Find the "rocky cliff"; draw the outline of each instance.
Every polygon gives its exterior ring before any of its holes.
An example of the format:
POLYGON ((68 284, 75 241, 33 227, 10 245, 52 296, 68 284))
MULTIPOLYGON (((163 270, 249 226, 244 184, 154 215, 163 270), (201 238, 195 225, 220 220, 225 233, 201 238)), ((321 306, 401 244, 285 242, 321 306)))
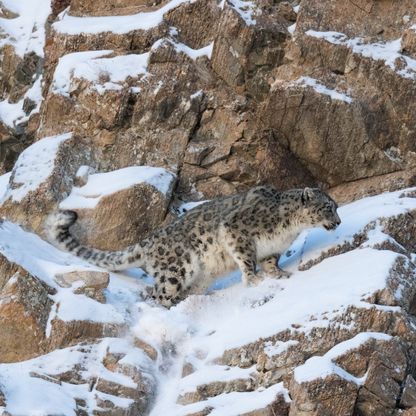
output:
POLYGON ((104 0, 1 0, 0 9, 0 214, 4 219, 0 228, 0 410, 6 415, 200 415, 223 416, 416 415, 415 327, 416 192, 414 188, 416 165, 416 6, 412 0, 304 0, 299 3, 271 0, 104 0), (77 210, 80 219, 74 231, 83 242, 104 249, 118 249, 134 242, 199 201, 237 192, 265 182, 282 189, 316 184, 328 190, 340 204, 341 225, 334 233, 314 229, 300 236, 282 260, 282 267, 294 272, 290 280, 266 280, 256 288, 242 289, 237 273, 222 279, 206 296, 192 296, 170 311, 143 300, 143 293, 152 280, 138 269, 115 274, 94 267, 52 247, 45 240, 44 220, 57 207, 77 210))

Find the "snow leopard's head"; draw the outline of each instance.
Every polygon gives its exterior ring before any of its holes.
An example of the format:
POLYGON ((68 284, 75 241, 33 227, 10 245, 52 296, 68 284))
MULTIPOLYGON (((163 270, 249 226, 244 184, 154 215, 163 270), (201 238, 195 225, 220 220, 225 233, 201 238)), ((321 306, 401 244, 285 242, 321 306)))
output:
POLYGON ((322 226, 328 230, 333 230, 342 222, 337 212, 338 207, 335 201, 323 191, 317 188, 305 188, 302 192, 302 203, 305 209, 305 213, 308 217, 310 219, 311 225, 318 226, 322 226))

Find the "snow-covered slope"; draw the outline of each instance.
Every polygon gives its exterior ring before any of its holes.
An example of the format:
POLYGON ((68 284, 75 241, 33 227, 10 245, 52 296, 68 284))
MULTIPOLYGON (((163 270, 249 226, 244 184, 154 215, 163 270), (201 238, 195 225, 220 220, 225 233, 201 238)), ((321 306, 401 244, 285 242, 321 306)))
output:
POLYGON ((199 203, 184 200, 209 199, 260 183, 271 183, 282 189, 318 182, 330 187, 338 202, 414 185, 415 80, 416 66, 415 7, 411 0, 370 2, 361 8, 354 2, 266 2, 258 0, 55 1, 43 0, 1 0, 0 5, 0 150, 12 151, 0 158, 1 172, 12 171, 0 178, 0 255, 0 412, 13 416, 40 415, 228 416, 407 415, 407 409, 416 408, 416 373, 413 369, 416 340, 416 257, 416 189, 377 195, 340 207, 341 225, 332 233, 319 228, 303 232, 280 261, 282 268, 293 272, 289 280, 265 279, 255 287, 243 288, 238 270, 218 280, 206 295, 192 296, 168 310, 145 298, 153 279, 137 269, 111 274, 55 248, 40 238, 45 217, 58 207, 83 211, 73 231, 88 244, 111 249, 136 241, 170 215, 167 210, 178 202, 179 215, 199 203), (22 146, 35 143, 25 150, 13 148, 14 139, 22 137, 22 146), (142 182, 154 187, 140 194, 142 182))
MULTIPOLYGON (((416 209, 416 199, 403 192, 395 192, 364 199, 339 208, 342 225, 334 232, 311 230, 296 240, 281 265, 294 273, 288 280, 267 279, 251 289, 242 287, 237 272, 216 283, 217 290, 203 296, 192 296, 169 310, 144 300, 141 295, 149 279, 145 279, 140 271, 129 270, 124 274, 111 274, 111 280, 106 292, 107 303, 100 303, 82 294, 76 294, 76 284, 69 288, 62 288, 54 281, 57 273, 97 269, 68 254, 60 252, 36 236, 7 221, 2 222, 0 229, 0 252, 10 261, 18 264, 57 291, 51 297, 54 303, 49 320, 58 319, 65 321, 84 320, 122 324, 128 329, 120 339, 103 340, 97 347, 87 347, 83 378, 100 377, 100 365, 94 365, 98 352, 117 344, 125 355, 135 354, 136 365, 145 369, 157 381, 158 393, 151 415, 187 415, 208 407, 215 409, 210 415, 232 416, 264 407, 273 402, 279 393, 288 399, 287 385, 277 382, 264 389, 260 383, 256 366, 241 367, 224 364, 224 353, 263 340, 265 354, 271 357, 284 353, 287 349, 305 348, 302 339, 321 329, 327 328, 349 330, 352 338, 359 325, 352 321, 348 324, 343 318, 351 308, 358 310, 400 312, 402 291, 396 290, 396 306, 374 305, 374 293, 383 291, 388 285, 398 260, 410 265, 408 258, 396 252, 373 248, 387 238, 376 220, 381 217, 397 216, 416 209), (325 259, 305 271, 297 270, 301 260, 317 258, 322 251, 349 242, 373 220, 374 225, 365 244, 325 259), (190 399, 199 386, 216 382, 231 386, 238 380, 247 387, 228 394, 220 392, 204 399, 190 399), (157 360, 153 362, 130 343, 133 338, 141 340, 157 352, 157 360), (184 363, 192 366, 192 372, 182 377, 184 363), (287 335, 279 341, 279 333, 287 335)), ((18 364, 1 364, 0 385, 6 399, 5 409, 13 414, 56 414, 58 408, 66 415, 75 414, 76 399, 85 399, 87 412, 99 407, 100 391, 87 391, 85 386, 53 382, 54 374, 61 374, 80 358, 80 347, 72 347, 18 364), (46 400, 51 396, 59 398, 60 408, 57 401, 46 400), (18 387, 18 380, 24 379, 23 386, 18 387), (24 393, 25 401, 19 400, 24 393)), ((309 361, 296 374, 313 373, 316 378, 328 371, 328 359, 314 363, 313 372, 309 361)), ((119 405, 123 401, 112 396, 108 399, 119 405)), ((124 378, 120 384, 134 383, 124 378)), ((124 377, 111 373, 109 377, 124 377)))

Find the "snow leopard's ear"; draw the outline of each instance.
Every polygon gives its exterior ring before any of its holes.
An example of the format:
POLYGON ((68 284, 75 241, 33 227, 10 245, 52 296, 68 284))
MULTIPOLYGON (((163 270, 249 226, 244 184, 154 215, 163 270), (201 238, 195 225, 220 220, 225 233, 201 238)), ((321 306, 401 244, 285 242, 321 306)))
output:
POLYGON ((313 198, 314 194, 314 192, 312 188, 306 187, 302 192, 302 197, 301 195, 302 203, 305 205, 307 205, 309 201, 313 198))

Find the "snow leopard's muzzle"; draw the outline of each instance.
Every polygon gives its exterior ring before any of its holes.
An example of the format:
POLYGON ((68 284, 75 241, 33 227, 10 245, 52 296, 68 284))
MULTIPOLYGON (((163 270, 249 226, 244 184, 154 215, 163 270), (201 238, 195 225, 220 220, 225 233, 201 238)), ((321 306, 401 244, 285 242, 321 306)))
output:
POLYGON ((324 224, 323 225, 326 230, 333 230, 337 228, 341 223, 341 220, 337 214, 336 215, 332 221, 329 221, 324 224))

